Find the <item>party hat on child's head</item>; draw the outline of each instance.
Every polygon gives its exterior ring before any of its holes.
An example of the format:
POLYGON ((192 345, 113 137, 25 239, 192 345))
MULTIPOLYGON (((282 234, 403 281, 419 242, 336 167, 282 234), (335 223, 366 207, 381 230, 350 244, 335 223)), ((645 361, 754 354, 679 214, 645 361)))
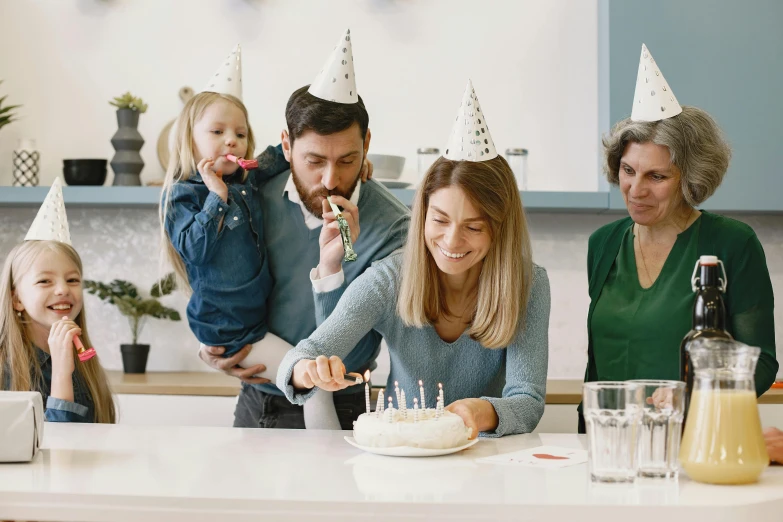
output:
POLYGON ((654 59, 646 46, 643 43, 638 71, 631 118, 632 121, 647 121, 651 122, 666 119, 680 114, 682 109, 654 59))
POLYGON ((202 92, 212 92, 231 95, 242 101, 242 76, 241 49, 238 43, 234 49, 221 63, 217 70, 207 83, 202 92))
POLYGON ((488 128, 486 121, 471 81, 469 80, 463 95, 462 101, 455 121, 453 125, 444 156, 447 159, 457 161, 472 161, 477 162, 490 160, 498 156, 496 149, 488 128))
POLYGON ((358 96, 356 88, 350 30, 348 29, 340 39, 327 60, 323 68, 307 91, 314 96, 329 101, 346 104, 353 104, 358 102, 358 96))
POLYGON ((62 183, 58 176, 54 181, 25 238, 25 241, 32 240, 53 240, 71 245, 70 233, 65 208, 62 192, 62 183))

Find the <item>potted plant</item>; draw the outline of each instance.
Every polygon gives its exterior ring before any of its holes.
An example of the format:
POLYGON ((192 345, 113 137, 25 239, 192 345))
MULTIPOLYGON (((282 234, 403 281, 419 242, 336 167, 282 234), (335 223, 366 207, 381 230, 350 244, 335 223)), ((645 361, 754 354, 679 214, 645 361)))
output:
MULTIPOLYGON (((0 97, 0 129, 16 120, 14 110, 22 106, 20 105, 3 105, 8 95, 0 97)), ((0 79, 0 84, 4 83, 0 79)))
POLYGON ((132 336, 132 344, 121 344, 124 373, 145 373, 146 364, 150 345, 137 343, 140 332, 147 317, 177 321, 181 320, 179 312, 171 308, 163 306, 157 298, 171 294, 176 288, 174 273, 170 273, 152 286, 150 293, 151 297, 147 299, 141 298, 135 285, 123 280, 113 280, 109 284, 88 280, 84 280, 84 286, 87 291, 103 300, 115 305, 121 313, 128 318, 132 336))
POLYGON ((145 141, 138 130, 139 115, 147 111, 148 106, 139 98, 133 96, 129 91, 124 94, 109 101, 110 105, 117 107, 117 115, 118 129, 111 140, 116 152, 110 163, 115 173, 113 185, 137 186, 141 185, 140 176, 144 163, 139 152, 145 141))

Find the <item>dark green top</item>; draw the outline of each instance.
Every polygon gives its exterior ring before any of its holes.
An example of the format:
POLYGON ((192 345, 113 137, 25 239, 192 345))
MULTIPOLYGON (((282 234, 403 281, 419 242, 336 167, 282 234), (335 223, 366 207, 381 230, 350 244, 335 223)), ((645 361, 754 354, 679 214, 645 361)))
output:
POLYGON ((644 378, 679 379, 679 344, 690 329, 694 294, 691 290, 690 276, 700 255, 716 255, 725 265, 729 286, 724 297, 727 310, 727 328, 737 341, 762 348, 755 376, 756 391, 759 396, 770 388, 778 370, 775 347, 773 290, 762 246, 751 227, 733 219, 703 211, 701 215, 693 225, 679 235, 655 283, 647 290, 639 285, 633 246, 632 221, 630 217, 605 225, 591 235, 588 248, 588 277, 591 302, 588 315, 588 362, 585 381, 644 378))
POLYGON ((658 277, 650 288, 645 289, 640 285, 635 258, 633 224, 626 228, 622 236, 620 248, 609 272, 593 312, 591 328, 594 348, 594 355, 597 380, 658 379, 679 379, 679 346, 685 332, 690 331, 694 294, 690 286, 682 283, 690 280, 692 268, 679 260, 696 259, 698 231, 701 221, 701 217, 679 235, 658 277))

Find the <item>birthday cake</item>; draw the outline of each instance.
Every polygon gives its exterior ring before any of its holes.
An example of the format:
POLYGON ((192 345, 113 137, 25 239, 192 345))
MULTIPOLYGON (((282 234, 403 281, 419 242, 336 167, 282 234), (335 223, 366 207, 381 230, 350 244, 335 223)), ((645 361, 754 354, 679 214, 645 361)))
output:
POLYGON ((436 409, 428 408, 417 412, 417 419, 413 417, 412 410, 408 409, 405 413, 397 409, 387 408, 381 413, 373 412, 360 415, 354 424, 354 438, 359 445, 369 447, 397 447, 402 446, 431 449, 448 449, 462 446, 467 443, 471 430, 466 427, 461 417, 448 411, 440 412, 436 409))

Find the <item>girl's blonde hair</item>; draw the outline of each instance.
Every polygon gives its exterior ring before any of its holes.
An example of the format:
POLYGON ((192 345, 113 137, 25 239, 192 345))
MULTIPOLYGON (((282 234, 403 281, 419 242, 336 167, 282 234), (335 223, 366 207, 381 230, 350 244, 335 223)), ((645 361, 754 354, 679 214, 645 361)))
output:
MULTIPOLYGON (((10 383, 9 390, 22 391, 36 390, 42 378, 42 373, 35 348, 25 325, 25 320, 17 315, 13 306, 14 292, 22 277, 33 263, 40 253, 47 249, 67 258, 75 264, 81 278, 83 269, 81 260, 77 252, 69 245, 55 241, 26 241, 11 250, 5 261, 0 278, 0 383, 10 383)), ((116 423, 116 411, 106 376, 96 356, 85 362, 76 362, 75 369, 79 379, 86 384, 94 404, 95 423, 116 423)), ((82 330, 81 339, 86 347, 92 346, 87 330, 85 312, 83 307, 81 311, 73 320, 82 330)), ((74 348, 74 359, 78 357, 74 348)))
POLYGON ((526 220, 514 175, 505 159, 499 156, 491 160, 481 162, 453 161, 441 157, 430 167, 414 199, 410 227, 405 248, 402 280, 397 305, 398 313, 406 325, 420 327, 434 323, 440 317, 450 315, 445 298, 444 289, 440 286, 439 270, 427 247, 424 233, 430 197, 439 189, 454 186, 460 188, 475 207, 481 211, 489 226, 491 245, 483 262, 478 283, 476 305, 468 332, 471 337, 487 348, 503 348, 509 345, 516 334, 524 325, 532 278, 532 251, 526 220))
POLYGON ((231 95, 209 92, 202 92, 191 98, 182 110, 175 124, 176 136, 175 142, 172 148, 162 191, 162 197, 159 212, 161 231, 161 249, 163 253, 163 261, 169 263, 173 269, 177 279, 177 288, 187 293, 191 290, 187 275, 185 264, 174 247, 165 229, 165 225, 170 206, 170 196, 172 187, 175 183, 189 179, 196 172, 197 166, 194 158, 193 131, 195 123, 200 119, 207 108, 214 103, 220 100, 228 101, 241 110, 245 117, 247 124, 247 148, 246 157, 253 158, 255 143, 253 132, 250 126, 247 111, 242 101, 231 95))

